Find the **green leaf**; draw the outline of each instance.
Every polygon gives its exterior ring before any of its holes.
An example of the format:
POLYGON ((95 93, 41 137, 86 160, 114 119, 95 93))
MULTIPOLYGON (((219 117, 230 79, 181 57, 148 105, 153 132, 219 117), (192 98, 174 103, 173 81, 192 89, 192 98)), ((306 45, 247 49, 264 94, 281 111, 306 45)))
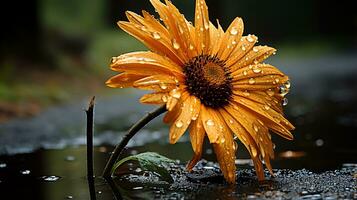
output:
POLYGON ((165 165, 176 162, 166 157, 154 152, 147 152, 139 154, 135 155, 126 157, 121 160, 116 162, 112 169, 112 173, 113 173, 123 164, 128 161, 137 161, 142 169, 142 170, 146 171, 155 172, 159 174, 163 179, 169 182, 173 182, 173 180, 168 170, 165 166, 165 165))

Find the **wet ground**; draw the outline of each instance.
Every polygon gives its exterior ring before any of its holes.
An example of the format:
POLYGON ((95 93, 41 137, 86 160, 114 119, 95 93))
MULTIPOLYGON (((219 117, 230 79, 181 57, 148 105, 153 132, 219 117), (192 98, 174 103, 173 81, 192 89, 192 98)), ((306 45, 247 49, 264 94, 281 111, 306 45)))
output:
MULTIPOLYGON (((149 151, 157 152, 177 161, 170 169, 173 182, 164 181, 157 174, 138 170, 135 164, 126 166, 121 177, 115 179, 115 187, 122 197, 129 199, 234 199, 240 198, 255 199, 267 198, 294 199, 356 199, 357 181, 357 91, 357 57, 353 54, 333 55, 315 58, 290 58, 286 60, 273 60, 269 62, 278 66, 292 78, 292 92, 288 95, 289 103, 286 109, 288 119, 292 121, 296 128, 294 141, 286 141, 278 137, 272 137, 276 145, 276 158, 273 162, 276 178, 267 175, 267 181, 259 184, 252 169, 248 154, 243 148, 239 148, 237 155, 238 177, 237 185, 233 187, 225 184, 216 164, 210 145, 206 142, 204 159, 209 160, 200 163, 192 174, 188 174, 183 168, 185 162, 191 158, 192 152, 190 145, 185 137, 176 145, 168 145, 168 128, 157 119, 136 135, 126 151, 126 155, 149 151)), ((11 121, 0 126, 0 199, 89 199, 88 184, 86 178, 85 124, 85 115, 84 110, 87 105, 87 101, 80 102, 49 109, 37 117, 11 121)), ((122 134, 146 111, 152 109, 135 101, 141 94, 125 92, 116 97, 97 97, 95 120, 96 124, 94 142, 96 146, 94 160, 96 193, 97 199, 111 199, 115 197, 110 186, 99 176, 114 145, 119 141, 122 134)))

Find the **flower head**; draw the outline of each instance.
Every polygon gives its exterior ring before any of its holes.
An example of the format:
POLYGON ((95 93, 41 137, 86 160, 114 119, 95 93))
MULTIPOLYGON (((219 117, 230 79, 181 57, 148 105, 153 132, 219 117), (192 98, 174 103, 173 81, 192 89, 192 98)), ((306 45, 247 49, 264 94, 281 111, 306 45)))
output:
POLYGON ((112 58, 111 69, 120 73, 107 81, 108 86, 117 88, 132 87, 145 90, 153 90, 154 92, 143 96, 139 101, 149 104, 165 104, 168 111, 164 118, 164 122, 170 124, 169 143, 176 143, 188 128, 194 154, 192 159, 187 166, 190 171, 201 158, 203 141, 206 135, 212 145, 221 169, 226 180, 230 183, 234 183, 236 178, 235 154, 237 147, 235 140, 239 139, 245 146, 249 152, 254 163, 259 181, 264 179, 263 162, 272 174, 270 159, 274 157, 273 146, 269 130, 287 139, 293 138, 290 132, 294 127, 283 115, 282 107, 284 96, 289 90, 290 84, 287 76, 273 66, 261 62, 266 58, 275 53, 276 49, 266 46, 254 46, 257 41, 257 36, 251 35, 243 36, 243 20, 236 17, 225 32, 219 24, 215 26, 209 20, 208 9, 204 0, 196 0, 196 6, 194 24, 186 20, 176 7, 168 0, 163 3, 158 0, 150 0, 161 18, 163 24, 144 10, 141 16, 131 12, 126 12, 128 21, 121 21, 117 24, 125 31, 139 40, 148 47, 151 51, 133 52, 112 58))

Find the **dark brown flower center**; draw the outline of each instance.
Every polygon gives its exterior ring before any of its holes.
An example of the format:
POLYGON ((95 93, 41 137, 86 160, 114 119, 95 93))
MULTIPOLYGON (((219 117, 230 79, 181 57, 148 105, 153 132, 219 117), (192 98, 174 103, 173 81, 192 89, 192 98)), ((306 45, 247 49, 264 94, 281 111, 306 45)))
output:
POLYGON ((185 82, 187 86, 187 89, 191 95, 193 95, 200 99, 201 103, 208 107, 217 108, 223 107, 227 105, 232 95, 232 80, 230 71, 226 67, 224 62, 220 60, 215 56, 205 55, 201 55, 191 59, 184 67, 184 72, 186 76, 185 82))

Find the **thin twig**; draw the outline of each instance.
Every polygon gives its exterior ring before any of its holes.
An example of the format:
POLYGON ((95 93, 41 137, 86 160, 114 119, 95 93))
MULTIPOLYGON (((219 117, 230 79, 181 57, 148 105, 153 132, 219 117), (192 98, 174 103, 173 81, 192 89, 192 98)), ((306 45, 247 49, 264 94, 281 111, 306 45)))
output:
POLYGON ((112 168, 116 161, 123 151, 123 150, 133 136, 150 121, 166 111, 166 106, 164 105, 157 108, 155 109, 150 112, 149 112, 142 118, 130 128, 128 132, 122 139, 122 140, 116 147, 112 153, 108 161, 107 162, 103 172, 103 178, 107 178, 111 177, 111 172, 112 168))
POLYGON ((86 109, 87 121, 87 130, 86 128, 87 136, 87 173, 88 177, 93 177, 94 174, 93 169, 93 122, 94 105, 95 97, 91 97, 93 98, 91 99, 87 110, 86 109))
POLYGON ((95 188, 94 181, 93 159, 93 129, 94 119, 93 121, 94 115, 94 105, 95 97, 93 96, 86 111, 87 119, 87 127, 86 131, 87 135, 87 174, 90 197, 91 200, 96 200, 95 188))

